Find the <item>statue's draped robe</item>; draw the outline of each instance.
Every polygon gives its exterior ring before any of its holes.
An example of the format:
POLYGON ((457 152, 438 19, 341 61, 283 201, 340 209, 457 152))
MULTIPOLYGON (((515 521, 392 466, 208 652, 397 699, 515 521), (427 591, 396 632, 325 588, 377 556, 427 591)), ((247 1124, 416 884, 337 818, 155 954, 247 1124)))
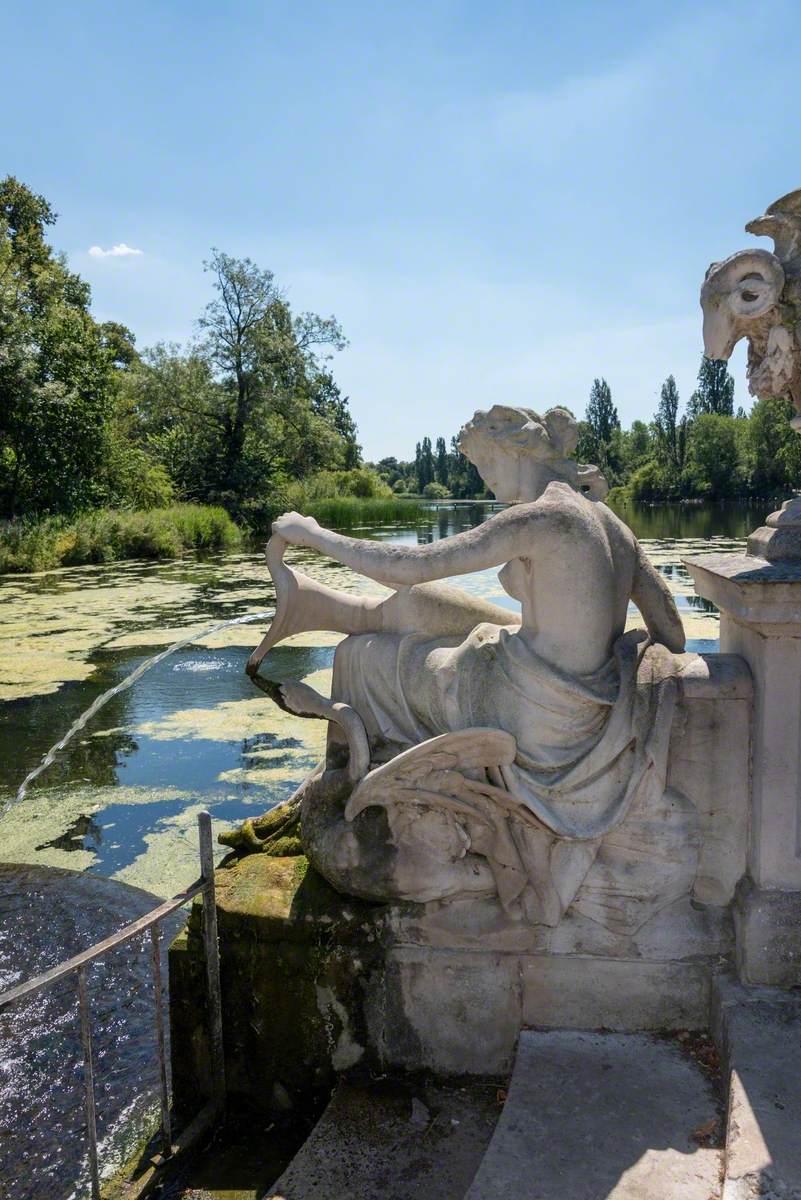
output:
POLYGON ((590 675, 571 675, 540 657, 517 627, 481 624, 464 639, 433 638, 420 634, 368 634, 348 637, 336 650, 332 697, 350 704, 362 716, 377 756, 384 756, 447 732, 482 727, 500 728, 516 737, 517 753, 513 766, 489 770, 490 779, 513 795, 517 807, 511 816, 499 807, 488 836, 486 824, 467 826, 473 850, 489 859, 502 905, 536 923, 556 925, 568 908, 619 932, 634 932, 657 910, 690 890, 697 862, 698 840, 696 811, 684 797, 666 787, 668 747, 677 691, 677 658, 638 630, 620 636, 607 663, 590 675))

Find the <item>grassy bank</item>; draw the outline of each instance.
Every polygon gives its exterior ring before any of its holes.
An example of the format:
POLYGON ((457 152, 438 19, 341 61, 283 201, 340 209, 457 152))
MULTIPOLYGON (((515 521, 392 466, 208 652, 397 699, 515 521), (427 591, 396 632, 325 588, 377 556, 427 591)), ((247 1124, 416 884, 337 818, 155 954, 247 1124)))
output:
POLYGON ((54 517, 33 521, 12 522, 0 526, 0 573, 41 571, 64 565, 108 562, 128 558, 166 559, 178 557, 187 550, 223 551, 235 549, 241 542, 241 533, 223 508, 202 505, 178 504, 167 508, 144 511, 98 510, 74 518, 54 517))

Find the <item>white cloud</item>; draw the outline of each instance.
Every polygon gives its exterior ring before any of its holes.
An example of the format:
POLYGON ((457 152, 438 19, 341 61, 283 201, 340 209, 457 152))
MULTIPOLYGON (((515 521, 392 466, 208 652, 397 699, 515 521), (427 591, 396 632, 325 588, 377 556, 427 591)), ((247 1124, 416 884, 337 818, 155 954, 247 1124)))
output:
POLYGON ((93 257, 98 258, 116 257, 139 256, 143 254, 142 250, 130 247, 126 243, 122 242, 107 250, 97 245, 90 246, 88 253, 93 257))

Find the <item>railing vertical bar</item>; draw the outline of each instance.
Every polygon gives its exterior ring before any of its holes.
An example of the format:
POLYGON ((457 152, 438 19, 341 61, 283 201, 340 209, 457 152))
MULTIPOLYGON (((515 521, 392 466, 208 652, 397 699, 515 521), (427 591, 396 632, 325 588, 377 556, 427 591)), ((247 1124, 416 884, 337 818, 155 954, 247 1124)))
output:
POLYGON ((85 967, 80 967, 77 973, 80 1022, 84 1062, 85 1113, 88 1143, 88 1151, 92 1200, 100 1200, 100 1185, 98 1164, 96 1118, 90 1018, 85 967))
POLYGON ((169 1156, 172 1151, 172 1144, 165 1042, 165 1034, 162 989, 160 947, 160 928, 158 924, 150 926, 156 1026, 160 1073, 160 1091, 162 1146, 165 1155, 169 1156))
POLYGON ((203 934, 206 964, 211 1051, 212 1099, 217 1110, 221 1111, 225 1104, 226 1094, 219 953, 218 944, 213 850, 211 826, 211 818, 208 812, 201 812, 198 817, 201 873, 206 886, 203 895, 203 934))

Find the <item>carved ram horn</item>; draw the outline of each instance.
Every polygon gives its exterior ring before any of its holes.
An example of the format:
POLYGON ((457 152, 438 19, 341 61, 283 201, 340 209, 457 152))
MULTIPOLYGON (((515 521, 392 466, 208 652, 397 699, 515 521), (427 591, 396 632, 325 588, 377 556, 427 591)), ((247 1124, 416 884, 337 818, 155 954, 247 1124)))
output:
POLYGON ((801 255, 801 188, 785 195, 769 206, 764 215, 749 222, 745 227, 746 231, 759 236, 769 236, 774 239, 775 254, 782 264, 787 263, 801 255))

